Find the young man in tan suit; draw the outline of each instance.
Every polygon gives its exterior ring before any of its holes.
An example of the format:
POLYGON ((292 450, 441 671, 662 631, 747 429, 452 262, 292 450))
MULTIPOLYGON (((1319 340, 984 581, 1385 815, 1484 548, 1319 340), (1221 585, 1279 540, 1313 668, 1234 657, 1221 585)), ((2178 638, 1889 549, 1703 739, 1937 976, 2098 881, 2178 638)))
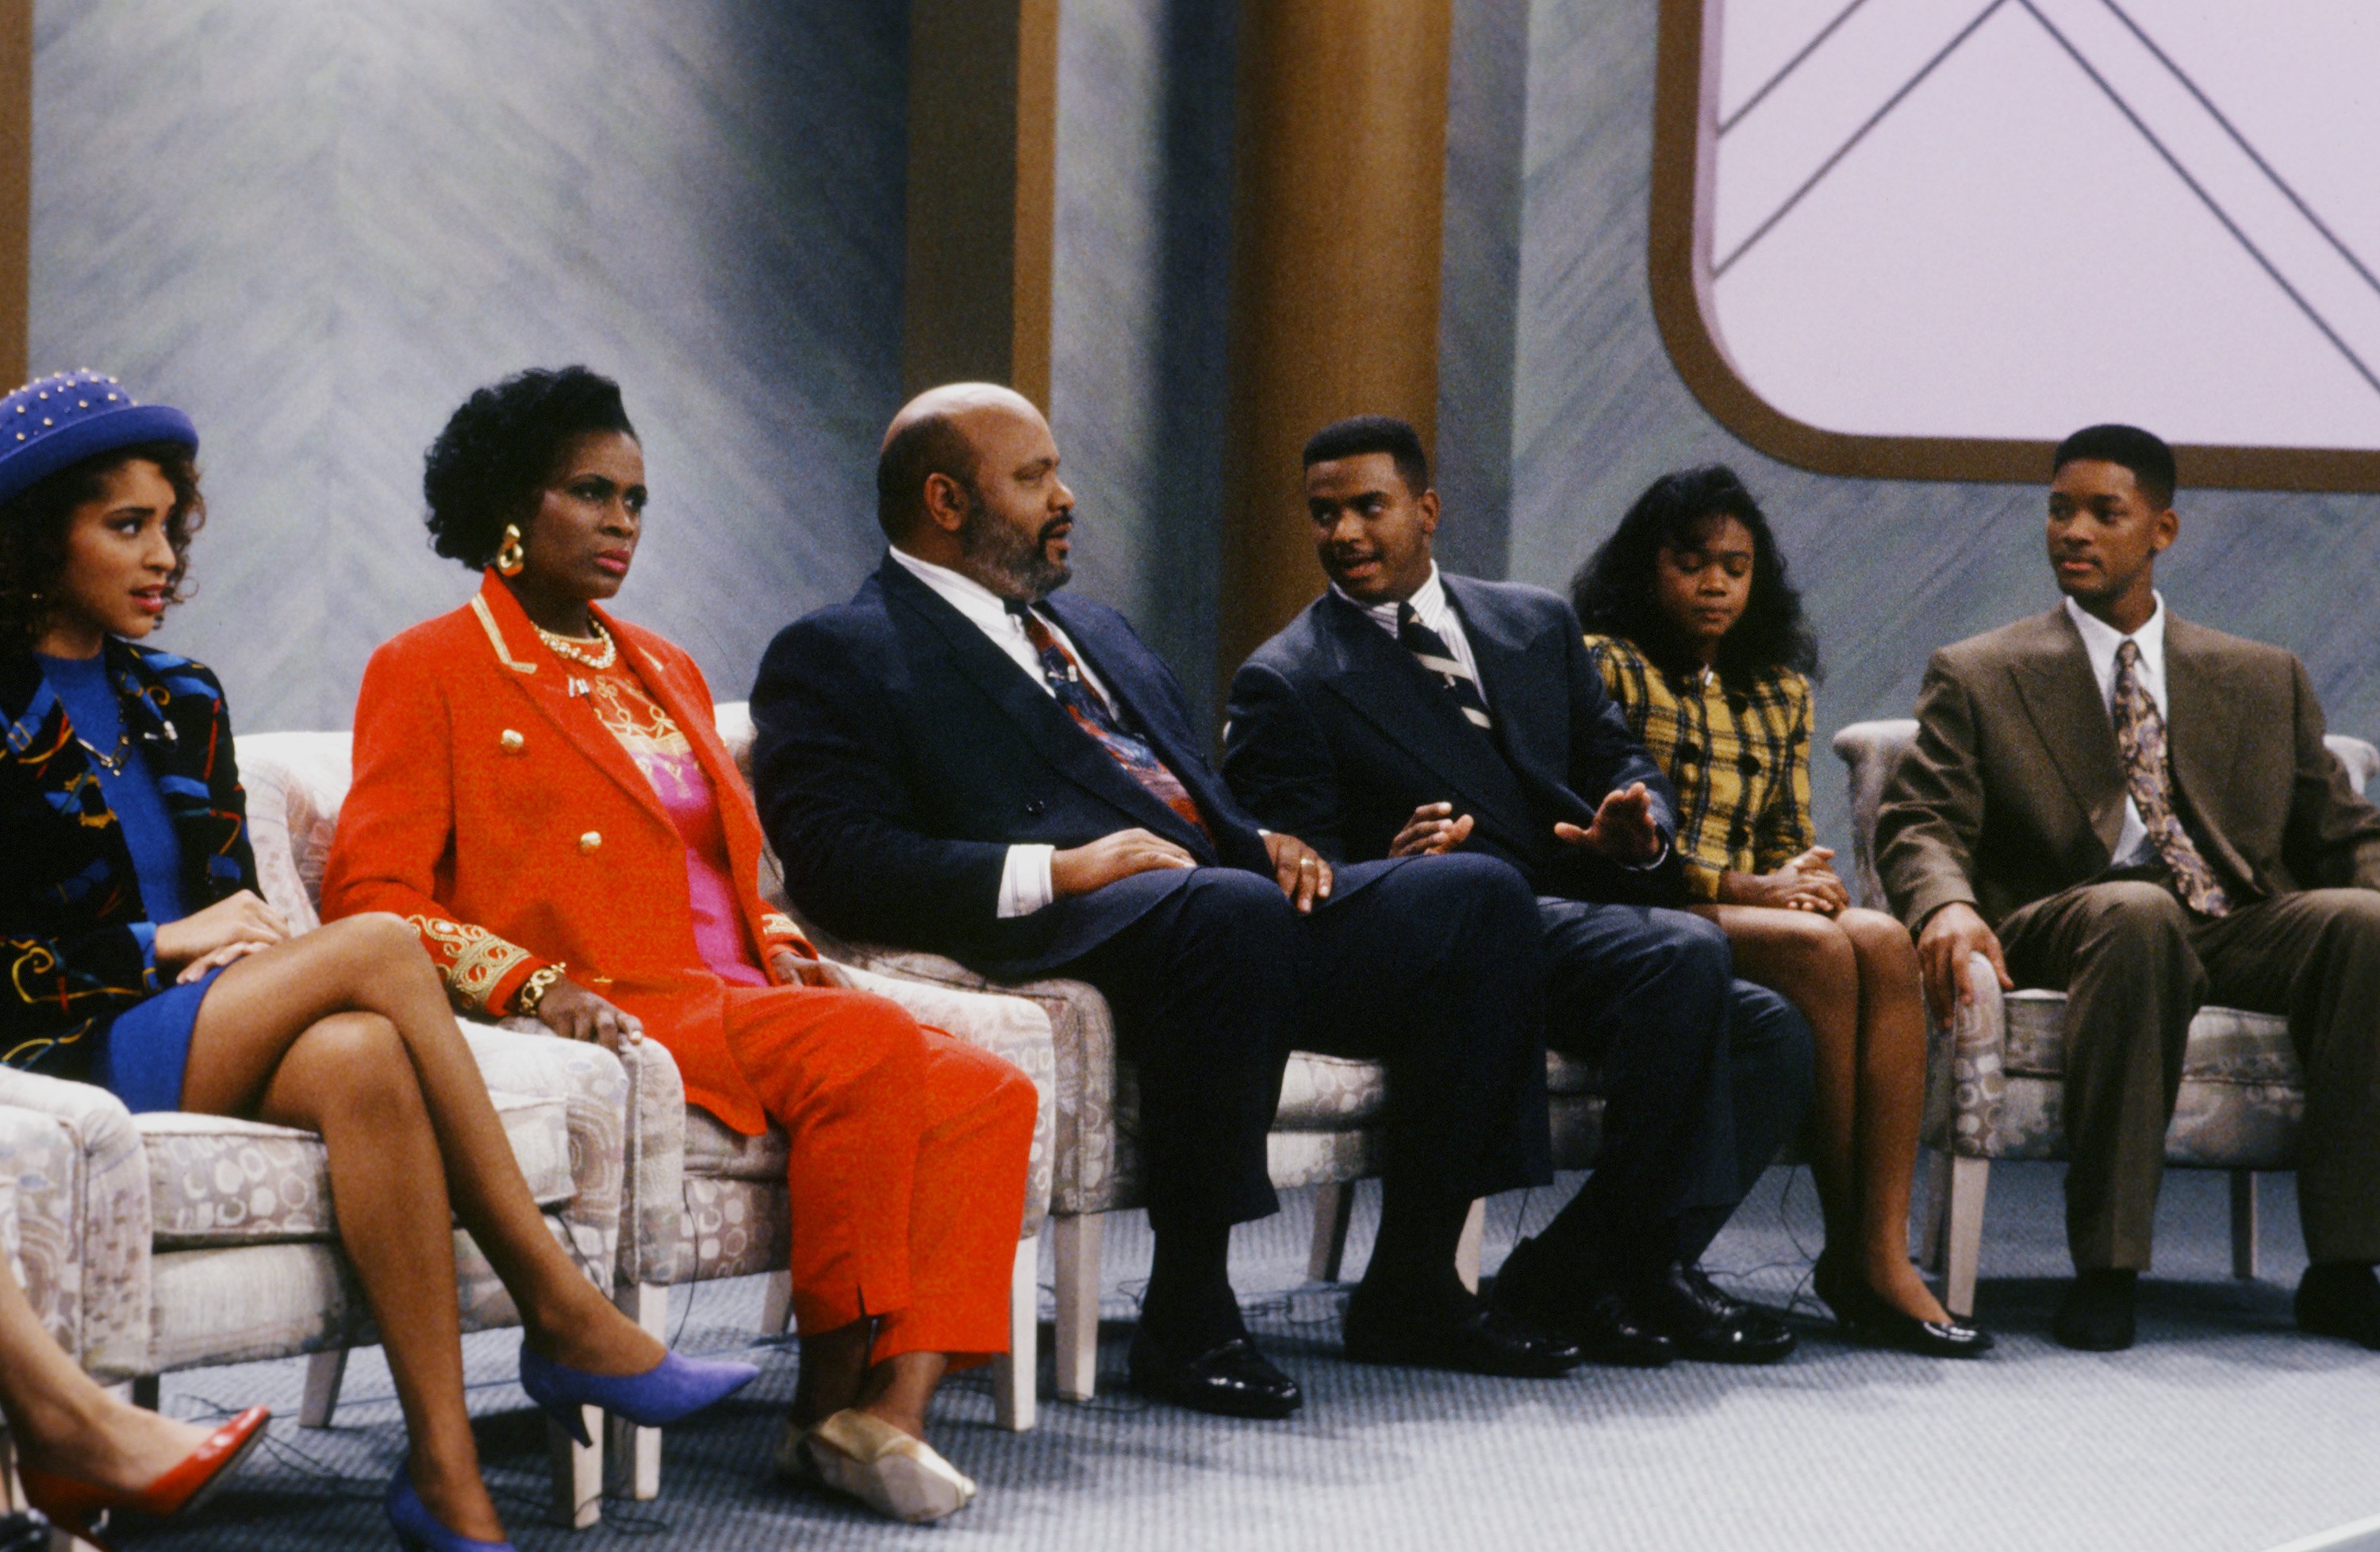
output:
POLYGON ((2057 1316, 2056 1336, 2069 1347, 2105 1352, 2131 1345, 2137 1274, 2149 1265, 2154 1207, 2191 1018, 2206 1002, 2287 1014, 2307 1081, 2298 1195, 2311 1265, 2296 1298, 2301 1328, 2380 1348, 2380 813, 2353 790, 2323 743, 2324 720, 2304 669, 2290 653, 2173 619, 2153 587, 2154 558, 2175 541, 2174 461, 2165 443, 2135 427, 2094 426, 2058 448, 2048 504, 2047 554, 2064 600, 2058 608, 1942 649, 1933 658, 1920 696, 1918 740, 1887 785, 1877 830, 1878 867, 1894 908, 1915 932, 1936 1016, 1970 999, 1970 955, 1982 954, 2002 982, 2067 991, 2068 1235, 2078 1275, 2057 1316))

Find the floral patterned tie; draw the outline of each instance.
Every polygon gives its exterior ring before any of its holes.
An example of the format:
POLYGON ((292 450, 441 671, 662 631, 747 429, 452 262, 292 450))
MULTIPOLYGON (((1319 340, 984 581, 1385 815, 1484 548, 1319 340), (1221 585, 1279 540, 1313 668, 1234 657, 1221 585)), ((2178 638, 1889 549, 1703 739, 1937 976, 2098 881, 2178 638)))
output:
POLYGON ((2224 917, 2231 908, 2228 896, 2185 829, 2174 806, 2166 725, 2139 675, 2140 650, 2136 642, 2128 638, 2119 646, 2113 694, 2114 725, 2128 789, 2153 846, 2171 872, 2176 890, 2191 910, 2208 917, 2224 917))
POLYGON ((1103 697, 1082 674, 1078 662, 1034 610, 1012 600, 1004 606, 1020 622, 1041 663, 1046 681, 1062 709, 1138 782, 1211 842, 1213 836, 1195 800, 1148 742, 1123 729, 1103 697))

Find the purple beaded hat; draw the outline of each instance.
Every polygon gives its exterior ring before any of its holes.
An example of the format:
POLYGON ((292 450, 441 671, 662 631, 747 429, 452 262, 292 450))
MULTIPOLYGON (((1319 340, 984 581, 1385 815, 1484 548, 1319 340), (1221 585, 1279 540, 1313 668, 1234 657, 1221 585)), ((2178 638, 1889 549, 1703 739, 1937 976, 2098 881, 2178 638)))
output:
POLYGON ((0 505, 5 505, 46 478, 91 456, 146 443, 174 443, 196 452, 200 437, 185 413, 168 406, 138 404, 115 380, 86 370, 38 378, 0 399, 0 505))

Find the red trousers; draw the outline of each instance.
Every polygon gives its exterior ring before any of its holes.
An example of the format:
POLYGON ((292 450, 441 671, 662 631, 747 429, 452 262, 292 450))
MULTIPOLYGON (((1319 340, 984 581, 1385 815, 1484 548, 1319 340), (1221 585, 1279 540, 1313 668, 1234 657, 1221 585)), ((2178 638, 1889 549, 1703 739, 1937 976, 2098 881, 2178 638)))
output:
POLYGON ((770 1118, 789 1135, 793 1303, 799 1330, 814 1336, 869 1316, 878 1320, 871 1362, 915 1351, 948 1353, 955 1369, 1007 1351, 1007 1308, 1038 1102, 1030 1079, 1002 1059, 918 1024, 900 1005, 869 993, 834 988, 727 988, 723 1029, 728 1053, 770 1118))

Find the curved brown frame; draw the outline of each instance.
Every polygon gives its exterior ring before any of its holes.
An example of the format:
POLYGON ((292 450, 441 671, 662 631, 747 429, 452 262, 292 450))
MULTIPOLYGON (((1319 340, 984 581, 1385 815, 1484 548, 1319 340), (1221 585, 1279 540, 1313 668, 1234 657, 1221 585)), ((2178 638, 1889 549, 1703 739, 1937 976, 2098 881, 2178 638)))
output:
MULTIPOLYGON (((1667 351, 1694 394, 1721 424, 1760 451, 1815 472, 1857 478, 2044 483, 2055 444, 2046 441, 1864 435, 1828 430, 1790 416, 1763 399, 1734 367, 1712 321, 1710 186, 1718 136, 1718 51, 1706 45, 1722 0, 1662 0, 1658 55, 1648 260, 1652 308, 1667 351)), ((2187 443, 2175 449, 2186 485, 2312 491, 2380 492, 2380 452, 2187 443)))

